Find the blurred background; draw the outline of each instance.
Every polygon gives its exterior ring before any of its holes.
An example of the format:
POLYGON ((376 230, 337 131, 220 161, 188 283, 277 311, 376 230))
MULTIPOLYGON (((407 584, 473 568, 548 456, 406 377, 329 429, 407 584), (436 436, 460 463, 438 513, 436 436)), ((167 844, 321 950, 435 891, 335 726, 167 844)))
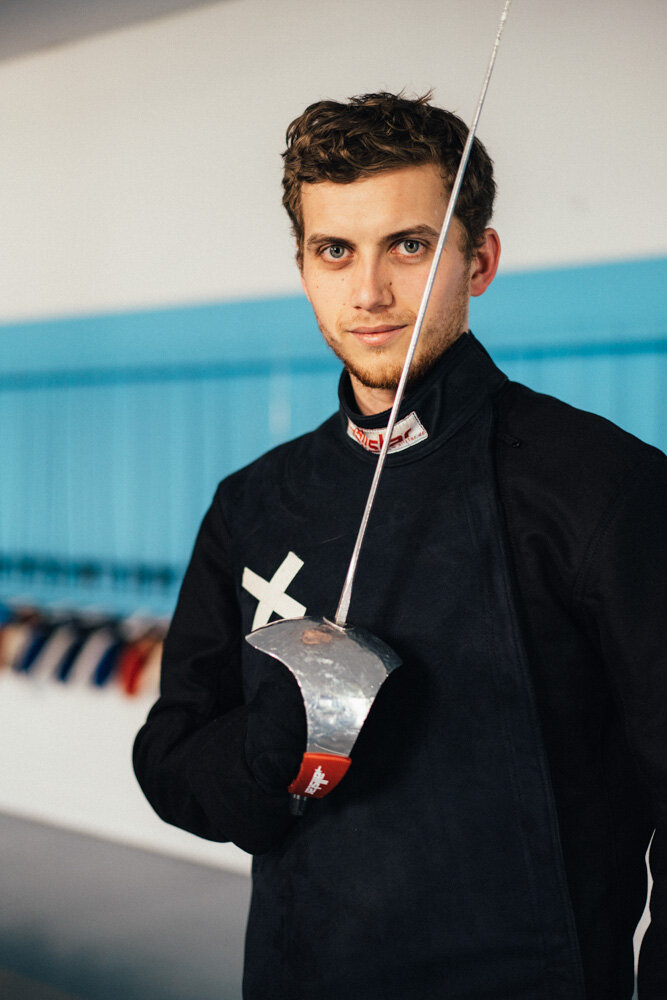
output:
MULTIPOLYGON (((205 843, 160 823, 145 802, 130 772, 131 741, 156 695, 161 643, 195 533, 219 479, 276 444, 315 426, 335 408, 338 364, 323 346, 301 289, 280 184, 285 128, 309 102, 385 89, 417 94, 433 88, 436 102, 471 120, 502 6, 499 0, 398 0, 216 0, 6 0, 0 3, 0 420, 4 458, 0 476, 0 830, 7 850, 0 944, 0 996, 20 998, 39 979, 36 996, 48 1000, 47 987, 89 998, 237 997, 249 860, 232 846, 205 843)), ((638 0, 631 5, 605 0, 514 0, 479 130, 496 166, 499 192, 495 222, 504 246, 500 274, 485 295, 472 303, 471 327, 509 376, 602 415, 663 450, 667 445, 667 223, 664 194, 667 7, 662 0, 638 0)))

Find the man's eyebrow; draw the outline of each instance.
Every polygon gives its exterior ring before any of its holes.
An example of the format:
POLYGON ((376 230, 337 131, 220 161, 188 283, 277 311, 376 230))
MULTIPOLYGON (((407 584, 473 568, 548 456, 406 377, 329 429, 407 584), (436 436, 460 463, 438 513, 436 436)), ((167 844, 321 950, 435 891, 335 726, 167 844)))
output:
MULTIPOLYGON (((382 239, 389 244, 405 239, 423 236, 437 239, 440 231, 432 228, 431 226, 424 224, 419 224, 387 235, 382 239)), ((305 248, 312 249, 325 244, 349 244, 351 241, 342 237, 338 237, 334 235, 322 233, 312 233, 306 241, 305 248)))
POLYGON ((312 248, 320 245, 329 243, 336 244, 347 244, 349 241, 343 238, 328 234, 320 233, 312 233, 306 241, 305 246, 308 248, 312 248))
POLYGON ((386 240, 391 243, 412 237, 427 236, 437 239, 441 232, 425 224, 421 224, 398 231, 387 236, 386 240))

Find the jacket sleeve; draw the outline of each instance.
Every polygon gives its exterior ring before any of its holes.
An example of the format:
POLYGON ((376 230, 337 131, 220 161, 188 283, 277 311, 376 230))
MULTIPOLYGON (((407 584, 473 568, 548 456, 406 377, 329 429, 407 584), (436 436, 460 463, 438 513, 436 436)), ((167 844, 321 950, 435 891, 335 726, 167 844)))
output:
POLYGON ((588 557, 586 570, 578 595, 593 627, 624 718, 628 738, 653 803, 657 823, 649 855, 653 882, 650 905, 651 923, 641 948, 639 968, 639 997, 643 1000, 658 1000, 667 996, 667 458, 653 451, 651 461, 635 471, 601 524, 588 557))
POLYGON ((243 702, 240 668, 242 629, 230 564, 228 535, 217 494, 201 525, 164 647, 160 693, 133 745, 134 772, 150 804, 163 820, 206 839, 233 842, 250 853, 263 853, 284 835, 291 823, 288 793, 268 795, 257 785, 245 759, 245 739, 248 710, 243 702))

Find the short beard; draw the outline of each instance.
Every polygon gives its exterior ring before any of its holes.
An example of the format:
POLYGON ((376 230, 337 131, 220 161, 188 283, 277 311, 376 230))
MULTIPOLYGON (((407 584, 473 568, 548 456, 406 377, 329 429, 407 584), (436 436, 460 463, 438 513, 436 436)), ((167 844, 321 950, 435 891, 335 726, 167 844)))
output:
MULTIPOLYGON (((461 291, 454 304, 447 323, 435 321, 422 327, 416 352, 410 367, 406 387, 410 389, 420 382, 444 353, 459 337, 465 331, 469 296, 466 289, 461 291)), ((348 372, 367 388, 395 391, 399 384, 404 363, 388 362, 384 366, 380 364, 384 351, 383 347, 370 348, 378 363, 372 367, 363 367, 348 357, 345 352, 318 320, 318 326, 327 344, 344 365, 348 372)))
MULTIPOLYGON (((404 366, 389 363, 382 367, 378 366, 373 369, 365 368, 348 361, 332 346, 334 352, 344 364, 349 373, 357 378, 360 383, 369 388, 395 391, 398 387, 404 366)), ((412 389, 423 379, 449 346, 454 342, 463 331, 459 330, 444 341, 440 339, 437 343, 429 343, 424 351, 416 354, 411 363, 406 383, 406 389, 412 389)), ((378 354, 382 348, 378 348, 378 354)))

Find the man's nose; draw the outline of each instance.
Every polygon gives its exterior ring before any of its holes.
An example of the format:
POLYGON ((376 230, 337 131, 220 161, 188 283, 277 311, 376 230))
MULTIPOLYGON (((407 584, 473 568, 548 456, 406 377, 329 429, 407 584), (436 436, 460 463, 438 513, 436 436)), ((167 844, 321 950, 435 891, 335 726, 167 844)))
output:
POLYGON ((358 259, 353 278, 352 299, 352 304, 357 308, 369 311, 386 308, 393 303, 392 279, 388 269, 382 260, 373 257, 358 259))

